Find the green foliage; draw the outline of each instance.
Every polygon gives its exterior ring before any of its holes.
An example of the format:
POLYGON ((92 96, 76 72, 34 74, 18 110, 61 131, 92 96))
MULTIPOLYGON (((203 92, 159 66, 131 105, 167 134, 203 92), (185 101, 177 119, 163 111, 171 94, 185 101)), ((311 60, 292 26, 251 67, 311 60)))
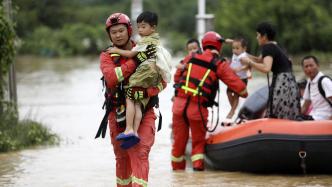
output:
POLYGON ((27 120, 19 121, 16 111, 12 110, 14 107, 9 103, 5 103, 4 106, 7 106, 2 114, 0 114, 0 152, 4 152, 8 151, 17 150, 27 147, 37 145, 56 144, 60 139, 54 134, 50 133, 49 129, 46 128, 41 124, 31 120, 27 120))
POLYGON ((24 143, 23 146, 39 145, 48 143, 52 143, 53 144, 58 141, 58 137, 54 134, 50 133, 50 130, 39 123, 31 120, 24 120, 20 122, 20 123, 17 127, 16 138, 20 140, 19 141, 24 143))
MULTIPOLYGON (((161 34, 165 34, 169 32, 177 32, 183 35, 191 36, 195 30, 195 22, 196 24, 195 16, 197 13, 197 8, 196 1, 189 1, 169 0, 165 1, 146 0, 144 3, 144 10, 149 10, 153 11, 157 13, 159 18, 158 30, 159 30, 161 34), (165 28, 167 28, 167 32, 163 32, 165 28)), ((132 20, 135 21, 137 20, 132 20)))
POLYGON ((18 1, 13 1, 13 5, 18 9, 17 20, 17 30, 18 36, 24 38, 34 32, 35 29, 41 26, 45 26, 51 29, 57 30, 62 29, 64 25, 67 25, 79 23, 88 24, 92 26, 99 24, 101 25, 105 23, 106 18, 113 12, 119 12, 119 10, 125 13, 129 13, 130 4, 130 0, 123 0, 119 1, 113 0, 73 0, 69 1, 59 0, 55 1, 47 0, 42 1, 28 0, 20 0, 18 1))
POLYGON ((97 54, 110 43, 106 33, 104 24, 107 17, 112 13, 122 11, 120 12, 129 13, 130 4, 130 0, 118 1, 107 1, 99 0, 95 2, 89 0, 59 1, 55 2, 51 1, 43 1, 43 3, 39 3, 33 0, 21 0, 13 3, 18 7, 17 24, 17 30, 18 36, 22 38, 22 44, 19 50, 20 54, 32 54, 46 56, 64 56, 92 54, 97 54))
POLYGON ((48 27, 43 26, 36 28, 33 34, 26 38, 20 50, 21 53, 30 53, 45 56, 66 56, 82 54, 91 54, 96 53, 102 49, 107 45, 108 39, 103 26, 99 25, 95 26, 86 24, 78 23, 77 24, 65 25, 63 29, 57 30, 53 30, 48 27))
POLYGON ((170 51, 174 53, 185 52, 185 44, 187 40, 195 35, 195 16, 197 12, 197 8, 196 1, 183 1, 173 0, 161 1, 147 0, 143 2, 144 10, 151 10, 157 13, 159 18, 158 27, 158 31, 162 37, 166 38, 166 45, 170 50, 170 51))
POLYGON ((46 143, 54 143, 57 141, 57 137, 53 134, 49 133, 48 129, 37 123, 30 120, 19 122, 18 115, 15 104, 11 102, 4 101, 4 89, 5 85, 4 78, 9 68, 9 66, 13 61, 15 53, 15 38, 16 36, 13 28, 13 24, 6 19, 5 19, 3 10, 1 6, 0 7, 0 72, 0 93, 0 152, 20 149, 28 146, 46 143))
MULTIPOLYGON (((13 62, 13 60, 15 53, 14 43, 15 37, 15 33, 12 24, 4 17, 4 13, 1 7, 0 8, 0 34, 1 32, 0 39, 0 76, 3 76, 7 73, 9 65, 13 62)), ((3 82, 4 78, 0 77, 0 101, 2 101, 4 92, 3 88, 5 83, 3 82)))
MULTIPOLYGON (((81 54, 97 54, 109 41, 103 28, 106 19, 111 13, 122 12, 130 15, 131 0, 88 0, 54 1, 47 0, 41 2, 33 0, 21 0, 13 2, 18 8, 17 22, 17 32, 24 42, 23 48, 20 52, 53 56, 61 56, 81 54), (91 46, 87 47, 81 43, 91 43, 91 46), (41 38, 42 42, 37 40, 41 33, 41 38), (80 34, 77 29, 82 29, 80 34)), ((332 1, 326 0, 304 0, 300 2, 295 0, 284 1, 244 0, 208 0, 206 4, 207 13, 214 14, 214 22, 215 30, 226 37, 244 36, 249 42, 249 49, 255 54, 258 50, 255 27, 260 21, 269 21, 276 26, 278 43, 285 47, 290 53, 299 54, 314 50, 326 52, 332 50, 332 23, 330 19, 332 15, 332 1)), ((167 37, 168 45, 175 52, 182 51, 184 43, 179 44, 196 35, 196 27, 197 1, 163 0, 165 1, 143 0, 144 10, 150 10, 156 12, 159 16, 158 30, 162 37, 167 37)), ((230 48, 226 47, 225 53, 230 52, 230 48)))
POLYGON ((177 32, 170 32, 166 35, 165 36, 167 39, 165 43, 165 45, 171 50, 169 51, 173 51, 173 53, 178 52, 185 51, 185 45, 188 39, 188 38, 185 34, 177 32))
MULTIPOLYGON (((332 34, 331 10, 320 4, 315 0, 304 0, 300 3, 295 0, 290 0, 286 2, 257 0, 252 1, 240 0, 223 0, 225 1, 220 1, 219 8, 224 11, 216 11, 216 17, 219 18, 216 22, 216 30, 218 31, 227 37, 232 37, 240 35, 248 39, 251 48, 256 51, 257 47, 255 28, 258 23, 262 21, 270 21, 276 28, 277 32, 277 36, 276 40, 291 53, 299 53, 314 50, 325 51, 329 51, 332 49, 331 45, 328 44, 332 42, 331 32, 332 34)), ((332 2, 324 2, 331 7, 332 2)))

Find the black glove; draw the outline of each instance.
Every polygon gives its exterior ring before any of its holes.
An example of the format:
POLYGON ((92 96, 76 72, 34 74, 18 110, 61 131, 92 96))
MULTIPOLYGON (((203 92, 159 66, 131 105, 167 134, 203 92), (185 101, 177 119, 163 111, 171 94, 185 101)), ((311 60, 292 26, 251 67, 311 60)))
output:
POLYGON ((137 65, 141 64, 143 62, 148 59, 155 58, 156 56, 156 46, 152 44, 151 44, 147 46, 146 51, 139 52, 134 58, 134 59, 137 63, 137 65))
POLYGON ((148 45, 145 52, 147 57, 147 59, 151 59, 156 57, 156 46, 152 44, 151 44, 149 45, 148 45))
POLYGON ((130 87, 129 89, 128 87, 126 94, 127 98, 131 99, 132 100, 141 100, 148 97, 147 92, 145 88, 137 87, 130 87))

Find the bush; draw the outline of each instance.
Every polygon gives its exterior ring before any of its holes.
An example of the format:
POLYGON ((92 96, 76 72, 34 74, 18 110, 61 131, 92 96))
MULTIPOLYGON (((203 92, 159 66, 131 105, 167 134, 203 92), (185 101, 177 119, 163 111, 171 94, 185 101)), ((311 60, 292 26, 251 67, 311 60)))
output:
POLYGON ((96 26, 79 23, 75 23, 77 24, 65 25, 63 29, 59 30, 53 30, 47 27, 43 26, 38 27, 24 42, 20 50, 21 53, 39 55, 51 57, 56 56, 68 56, 75 55, 96 54, 100 52, 107 44, 108 40, 106 33, 103 26, 96 26))
POLYGON ((38 145, 54 144, 58 143, 59 139, 56 135, 52 133, 45 127, 41 124, 37 122, 31 120, 27 120, 19 121, 17 113, 13 104, 9 102, 3 102, 1 103, 3 111, 0 115, 0 152, 4 152, 9 151, 16 150, 31 146, 38 145))
POLYGON ((50 145, 57 144, 59 140, 58 136, 52 133, 45 127, 39 123, 31 120, 25 120, 15 123, 8 123, 8 121, 0 122, 0 152, 4 152, 8 151, 17 150, 28 147, 38 145, 50 145))
MULTIPOLYGON (((5 19, 3 13, 1 6, 0 7, 0 74, 0 152, 15 150, 29 146, 41 144, 51 144, 56 143, 58 139, 57 136, 49 132, 49 130, 38 123, 30 120, 19 122, 18 117, 18 113, 16 109, 16 103, 5 101, 4 95, 5 79, 3 78, 6 74, 8 70, 10 64, 13 63, 13 59, 15 54, 15 48, 14 44, 15 40, 15 33, 13 29, 13 24, 5 19)), ((38 32, 46 39, 46 35, 51 33, 48 28, 43 28, 38 32)), ((47 45, 45 41, 43 41, 43 45, 47 45)), ((37 40, 38 42, 38 37, 35 36, 37 40)))
POLYGON ((50 133, 49 129, 45 127, 41 124, 37 122, 30 120, 22 120, 17 127, 17 138, 21 141, 19 142, 23 142, 23 146, 39 145, 48 144, 53 144, 57 142, 58 138, 55 134, 50 133))

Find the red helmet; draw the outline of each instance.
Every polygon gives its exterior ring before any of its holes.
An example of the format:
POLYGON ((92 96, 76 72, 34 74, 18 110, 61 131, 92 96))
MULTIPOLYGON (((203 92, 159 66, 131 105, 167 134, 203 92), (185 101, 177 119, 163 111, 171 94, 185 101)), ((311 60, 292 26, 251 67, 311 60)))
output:
POLYGON ((221 50, 222 46, 222 42, 224 41, 223 37, 222 37, 217 33, 213 31, 210 31, 205 33, 202 39, 202 45, 203 49, 206 49, 207 46, 211 46, 215 48, 219 51, 221 50))
POLYGON ((106 23, 106 30, 108 33, 109 35, 109 28, 112 26, 119 24, 125 24, 127 26, 129 38, 131 36, 132 32, 132 26, 129 18, 126 14, 120 13, 113 13, 107 18, 106 23))

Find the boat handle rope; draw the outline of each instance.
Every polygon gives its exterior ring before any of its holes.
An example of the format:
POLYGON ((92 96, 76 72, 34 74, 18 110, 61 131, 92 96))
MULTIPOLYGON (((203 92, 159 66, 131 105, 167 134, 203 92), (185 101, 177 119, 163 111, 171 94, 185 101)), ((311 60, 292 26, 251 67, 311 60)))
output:
POLYGON ((303 159, 305 158, 307 153, 305 152, 307 151, 299 151, 299 156, 302 160, 303 159))
POLYGON ((306 164, 305 159, 307 155, 306 151, 300 150, 298 154, 301 159, 301 164, 300 165, 302 169, 303 173, 304 174, 308 173, 306 171, 306 164))

